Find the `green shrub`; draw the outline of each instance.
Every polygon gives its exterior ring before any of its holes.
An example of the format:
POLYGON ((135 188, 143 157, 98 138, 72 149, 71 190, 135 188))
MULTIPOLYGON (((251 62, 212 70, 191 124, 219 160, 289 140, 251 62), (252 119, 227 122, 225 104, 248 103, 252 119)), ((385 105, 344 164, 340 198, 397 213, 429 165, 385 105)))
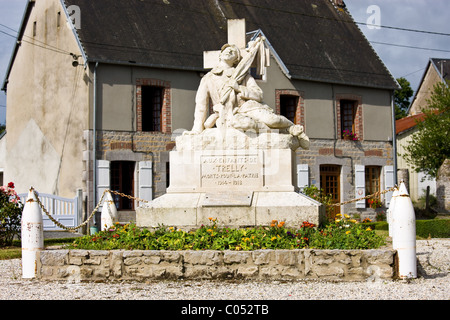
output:
MULTIPOLYGON (((450 238, 450 219, 434 219, 432 220, 416 220, 416 236, 423 238, 429 238, 427 237, 436 238, 450 238)), ((360 224, 365 226, 370 227, 374 230, 389 230, 389 224, 386 222, 369 222, 360 224)))
POLYGON ((284 222, 273 221, 269 227, 260 227, 236 229, 230 228, 218 228, 216 219, 210 218, 211 224, 207 226, 203 226, 195 231, 187 232, 170 227, 161 226, 154 231, 138 228, 133 224, 122 225, 118 224, 106 231, 101 231, 94 235, 86 236, 76 239, 68 248, 77 249, 112 250, 116 249, 137 250, 241 250, 248 251, 262 249, 300 249, 305 248, 328 249, 368 249, 377 248, 385 243, 383 239, 376 235, 372 229, 345 219, 331 223, 323 228, 318 228, 314 225, 305 221, 299 228, 284 228, 284 222))
POLYGON ((348 218, 336 219, 334 222, 327 225, 315 235, 310 244, 310 248, 325 249, 369 249, 378 248, 385 244, 384 239, 383 239, 375 233, 374 228, 363 224, 359 224, 348 218))
POLYGON ((318 188, 314 185, 310 186, 305 186, 302 191, 302 193, 311 198, 321 203, 325 206, 327 222, 333 220, 334 209, 332 206, 334 202, 333 203, 332 195, 330 194, 326 194, 324 190, 318 188))
POLYGON ((369 227, 373 230, 389 230, 389 224, 385 221, 381 221, 377 222, 364 222, 360 224, 367 227, 369 227))
POLYGON ((429 238, 427 237, 436 238, 450 238, 450 219, 435 219, 431 220, 416 220, 416 235, 422 238, 429 238))

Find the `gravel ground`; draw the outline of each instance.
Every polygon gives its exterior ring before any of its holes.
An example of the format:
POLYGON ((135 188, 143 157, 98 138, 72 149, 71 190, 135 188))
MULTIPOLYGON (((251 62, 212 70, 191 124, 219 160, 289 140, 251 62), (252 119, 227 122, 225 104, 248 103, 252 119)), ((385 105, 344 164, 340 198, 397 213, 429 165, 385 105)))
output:
POLYGON ((114 283, 89 283, 43 282, 36 280, 25 280, 21 278, 21 259, 0 261, 0 300, 342 300, 450 300, 450 239, 417 240, 418 271, 419 275, 417 279, 398 281, 380 281, 342 283, 336 282, 314 281, 270 281, 266 282, 256 281, 225 282, 213 281, 153 281, 145 283, 132 282, 114 283))

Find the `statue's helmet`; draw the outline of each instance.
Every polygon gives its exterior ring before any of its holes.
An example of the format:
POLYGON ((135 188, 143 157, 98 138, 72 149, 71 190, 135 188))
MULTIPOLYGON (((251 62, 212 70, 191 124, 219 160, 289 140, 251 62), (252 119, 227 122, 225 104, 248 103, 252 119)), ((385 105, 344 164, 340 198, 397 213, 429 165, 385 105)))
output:
POLYGON ((235 63, 235 64, 239 63, 239 62, 242 58, 241 52, 239 48, 236 45, 232 44, 224 44, 221 49, 221 53, 227 48, 231 47, 236 53, 237 55, 237 59, 235 63))

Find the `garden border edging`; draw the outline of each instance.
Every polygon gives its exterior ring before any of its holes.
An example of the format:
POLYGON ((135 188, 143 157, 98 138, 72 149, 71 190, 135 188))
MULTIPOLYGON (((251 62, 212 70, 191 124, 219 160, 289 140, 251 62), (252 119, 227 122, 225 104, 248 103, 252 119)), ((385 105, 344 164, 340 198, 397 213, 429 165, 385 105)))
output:
POLYGON ((254 280, 319 280, 342 281, 391 280, 396 277, 397 251, 390 249, 355 250, 326 250, 304 249, 288 250, 218 251, 208 250, 198 251, 120 250, 45 250, 37 252, 37 279, 48 281, 72 281, 79 282, 102 281, 139 281, 173 279, 202 280, 208 279, 215 280, 249 279, 254 280))

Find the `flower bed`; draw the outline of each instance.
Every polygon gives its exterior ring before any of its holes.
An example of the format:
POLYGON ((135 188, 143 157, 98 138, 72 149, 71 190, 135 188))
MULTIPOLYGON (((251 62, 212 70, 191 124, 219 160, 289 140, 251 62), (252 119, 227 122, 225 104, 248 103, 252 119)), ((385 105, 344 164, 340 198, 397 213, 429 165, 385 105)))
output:
POLYGON ((372 229, 345 216, 321 228, 305 221, 297 228, 287 228, 284 222, 273 221, 266 227, 235 229, 219 227, 216 219, 210 218, 211 223, 194 231, 187 232, 170 227, 161 227, 153 231, 138 228, 131 224, 124 225, 116 224, 108 230, 77 239, 64 250, 47 250, 38 252, 37 277, 42 280, 89 281, 142 281, 166 279, 243 279, 266 280, 317 280, 358 281, 384 279, 392 279, 395 275, 395 251, 390 249, 376 249, 385 243, 372 229))
POLYGON ((210 218, 211 223, 196 230, 188 232, 169 227, 160 227, 154 231, 138 228, 132 224, 121 225, 117 223, 107 231, 103 231, 96 234, 79 238, 69 245, 68 249, 109 250, 123 249, 128 250, 219 250, 248 251, 270 249, 274 250, 311 249, 375 249, 385 244, 384 240, 380 237, 369 227, 362 225, 346 216, 342 219, 337 219, 333 222, 323 227, 319 228, 313 224, 305 221, 297 228, 286 228, 284 223, 273 220, 269 227, 235 229, 223 227, 218 227, 216 219, 210 218))

